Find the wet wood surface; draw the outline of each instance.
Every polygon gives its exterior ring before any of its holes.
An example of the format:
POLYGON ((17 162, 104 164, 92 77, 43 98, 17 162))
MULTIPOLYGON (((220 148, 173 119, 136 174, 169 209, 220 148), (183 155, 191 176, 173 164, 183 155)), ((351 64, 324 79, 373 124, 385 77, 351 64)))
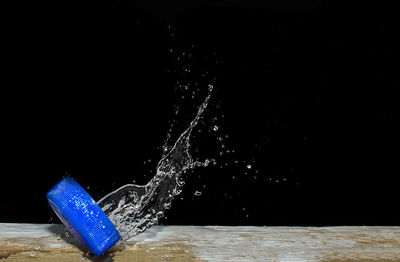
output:
POLYGON ((133 243, 127 244, 119 243, 104 255, 98 258, 86 253, 83 247, 79 245, 73 237, 66 235, 63 225, 33 224, 0 224, 0 261, 143 261, 147 262, 156 261, 178 262, 187 261, 287 261, 357 262, 388 261, 400 262, 400 227, 250 227, 194 226, 157 226, 136 237, 133 243))

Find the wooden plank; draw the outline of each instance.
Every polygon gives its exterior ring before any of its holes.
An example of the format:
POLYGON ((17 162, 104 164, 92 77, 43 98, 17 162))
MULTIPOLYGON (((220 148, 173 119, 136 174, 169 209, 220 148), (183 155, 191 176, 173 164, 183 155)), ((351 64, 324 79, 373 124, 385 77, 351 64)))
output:
POLYGON ((400 262, 400 227, 257 227, 188 226, 157 226, 136 237, 133 243, 127 244, 119 243, 105 255, 99 258, 95 258, 85 253, 84 249, 72 237, 66 236, 62 225, 33 224, 0 224, 0 257, 5 261, 91 261, 165 261, 169 262, 196 261, 279 261, 366 262, 378 261, 383 262, 400 262))

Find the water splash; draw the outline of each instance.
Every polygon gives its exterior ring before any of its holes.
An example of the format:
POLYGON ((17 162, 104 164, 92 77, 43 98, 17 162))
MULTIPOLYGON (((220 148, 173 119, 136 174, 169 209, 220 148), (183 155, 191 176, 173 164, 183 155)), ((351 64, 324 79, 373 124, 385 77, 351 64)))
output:
POLYGON ((131 241, 132 237, 144 231, 148 228, 157 223, 160 218, 164 215, 165 210, 169 208, 174 197, 178 195, 182 190, 183 182, 180 176, 188 170, 196 167, 209 165, 210 159, 203 162, 194 161, 189 151, 190 147, 190 137, 193 130, 207 106, 212 92, 212 86, 210 85, 208 94, 204 101, 199 108, 197 113, 187 129, 178 138, 171 150, 164 151, 161 160, 158 162, 155 176, 145 185, 128 184, 110 193, 98 201, 99 204, 114 224, 121 235, 124 241, 131 241))

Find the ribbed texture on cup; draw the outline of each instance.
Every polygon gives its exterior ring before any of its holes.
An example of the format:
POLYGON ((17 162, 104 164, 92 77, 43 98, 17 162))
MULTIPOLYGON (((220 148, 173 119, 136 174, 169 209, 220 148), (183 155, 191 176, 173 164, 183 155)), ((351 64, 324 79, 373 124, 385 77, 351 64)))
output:
POLYGON ((86 191, 76 182, 70 178, 63 178, 53 189, 48 192, 47 197, 51 206, 56 213, 72 234, 90 251, 97 255, 100 255, 114 245, 121 237, 108 217, 86 191))

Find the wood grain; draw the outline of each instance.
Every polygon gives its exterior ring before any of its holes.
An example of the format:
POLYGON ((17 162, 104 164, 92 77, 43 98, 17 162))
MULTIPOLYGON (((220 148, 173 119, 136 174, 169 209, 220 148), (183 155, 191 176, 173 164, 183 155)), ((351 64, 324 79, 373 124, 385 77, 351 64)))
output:
POLYGON ((85 252, 84 248, 77 243, 74 238, 66 235, 62 225, 32 224, 0 224, 0 258, 5 261, 147 261, 163 261, 170 262, 193 261, 197 262, 204 261, 308 261, 335 262, 370 262, 374 261, 385 262, 400 262, 400 227, 243 227, 201 226, 157 226, 136 237, 133 243, 119 243, 100 258, 93 257, 85 252))

